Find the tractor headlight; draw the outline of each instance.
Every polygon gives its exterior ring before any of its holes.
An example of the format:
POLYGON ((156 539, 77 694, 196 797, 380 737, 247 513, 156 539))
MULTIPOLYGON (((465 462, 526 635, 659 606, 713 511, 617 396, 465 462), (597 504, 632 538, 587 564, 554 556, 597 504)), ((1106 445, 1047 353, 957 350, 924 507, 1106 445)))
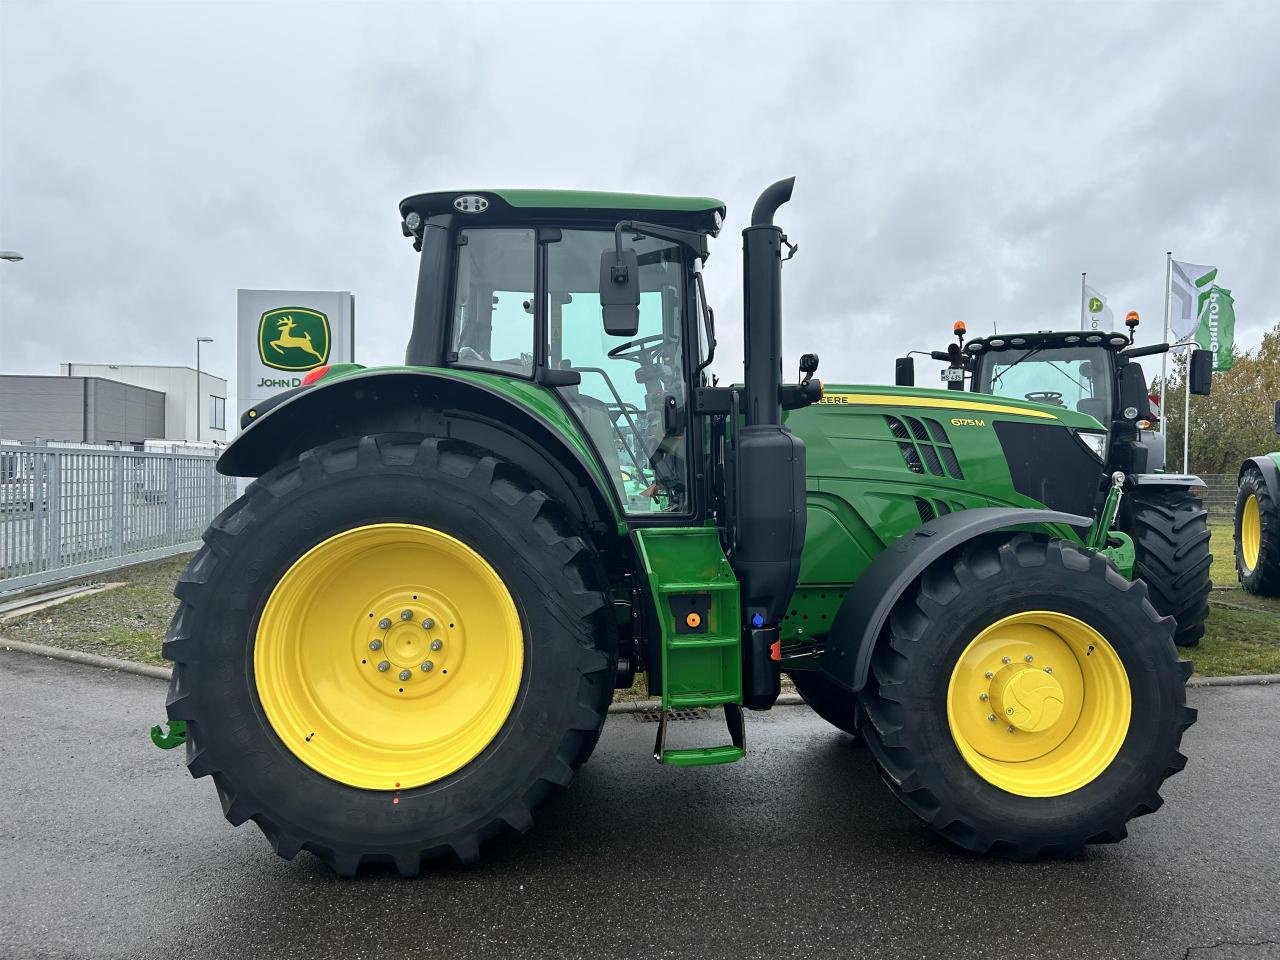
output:
POLYGON ((1075 434, 1094 455, 1102 462, 1105 458, 1105 453, 1107 434, 1102 432, 1077 430, 1075 434))

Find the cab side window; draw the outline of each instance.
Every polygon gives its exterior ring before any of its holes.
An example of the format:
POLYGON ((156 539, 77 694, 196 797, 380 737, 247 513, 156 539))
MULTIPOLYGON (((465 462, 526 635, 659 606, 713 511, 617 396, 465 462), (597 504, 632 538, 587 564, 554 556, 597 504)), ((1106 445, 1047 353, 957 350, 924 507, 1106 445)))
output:
POLYGON ((532 229, 477 229, 461 230, 454 274, 452 329, 449 361, 455 365, 529 377, 533 374, 535 260, 536 252, 535 235, 532 229))

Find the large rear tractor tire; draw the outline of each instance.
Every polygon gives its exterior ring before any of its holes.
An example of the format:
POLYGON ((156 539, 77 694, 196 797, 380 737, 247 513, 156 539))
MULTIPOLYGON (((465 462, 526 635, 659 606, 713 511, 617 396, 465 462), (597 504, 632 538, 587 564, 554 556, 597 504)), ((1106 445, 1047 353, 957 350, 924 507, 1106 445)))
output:
POLYGON ((1185 681, 1192 669, 1172 644, 1173 620, 1155 613, 1143 582, 1126 580, 1100 556, 1087 554, 1070 543, 1022 536, 983 538, 935 563, 895 606, 860 699, 864 719, 859 729, 892 792, 938 834, 969 850, 1021 860, 1077 854, 1086 844, 1118 841, 1126 836, 1126 822, 1160 807, 1159 785, 1186 764, 1179 747, 1183 731, 1195 720, 1195 711, 1185 706, 1185 681))
POLYGON ((1204 634, 1209 610, 1211 552, 1207 511, 1198 495, 1186 488, 1163 488, 1145 489, 1139 487, 1124 496, 1120 509, 1119 528, 1133 539, 1136 554, 1135 575, 1148 584, 1150 601, 1158 613, 1176 618, 1174 641, 1178 646, 1195 647, 1204 634))
POLYGON ((174 591, 180 601, 163 649, 175 665, 168 700, 168 717, 187 722, 187 761, 193 777, 212 776, 226 816, 234 825, 254 819, 279 855, 289 860, 305 848, 346 877, 365 864, 386 863, 411 876, 429 859, 450 853, 463 863, 477 860, 481 843, 504 830, 527 831, 534 806, 566 783, 597 741, 612 694, 617 642, 598 563, 561 510, 514 465, 459 442, 396 434, 336 440, 268 472, 213 522, 174 591))
POLYGON ((821 718, 846 733, 857 737, 856 714, 857 706, 855 696, 837 685, 822 673, 812 670, 796 670, 789 675, 803 701, 821 718))
POLYGON ((1238 488, 1234 516, 1234 554, 1237 573, 1243 589, 1256 595, 1269 596, 1280 596, 1280 518, 1275 497, 1280 493, 1269 490, 1261 472, 1253 466, 1243 472, 1238 488))

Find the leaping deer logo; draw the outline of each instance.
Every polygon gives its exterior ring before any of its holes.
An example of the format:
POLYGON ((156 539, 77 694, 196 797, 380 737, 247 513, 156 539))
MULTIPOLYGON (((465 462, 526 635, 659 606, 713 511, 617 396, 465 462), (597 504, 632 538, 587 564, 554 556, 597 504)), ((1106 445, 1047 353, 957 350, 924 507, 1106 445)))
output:
POLYGON ((305 332, 300 336, 293 335, 292 331, 297 325, 291 316, 286 315, 278 319, 276 324, 279 331, 277 339, 270 341, 269 345, 279 354, 284 355, 287 348, 293 348, 300 349, 316 358, 319 363, 323 363, 325 358, 314 346, 309 332, 305 332))

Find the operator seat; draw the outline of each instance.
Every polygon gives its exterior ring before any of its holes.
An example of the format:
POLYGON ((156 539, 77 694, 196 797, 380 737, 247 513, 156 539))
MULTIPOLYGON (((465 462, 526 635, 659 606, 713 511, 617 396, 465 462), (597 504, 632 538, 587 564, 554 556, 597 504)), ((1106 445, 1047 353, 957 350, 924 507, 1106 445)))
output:
POLYGON ((1106 400, 1101 398, 1083 398, 1077 402, 1076 407, 1078 412, 1091 416, 1104 426, 1108 426, 1110 418, 1109 406, 1106 400))

